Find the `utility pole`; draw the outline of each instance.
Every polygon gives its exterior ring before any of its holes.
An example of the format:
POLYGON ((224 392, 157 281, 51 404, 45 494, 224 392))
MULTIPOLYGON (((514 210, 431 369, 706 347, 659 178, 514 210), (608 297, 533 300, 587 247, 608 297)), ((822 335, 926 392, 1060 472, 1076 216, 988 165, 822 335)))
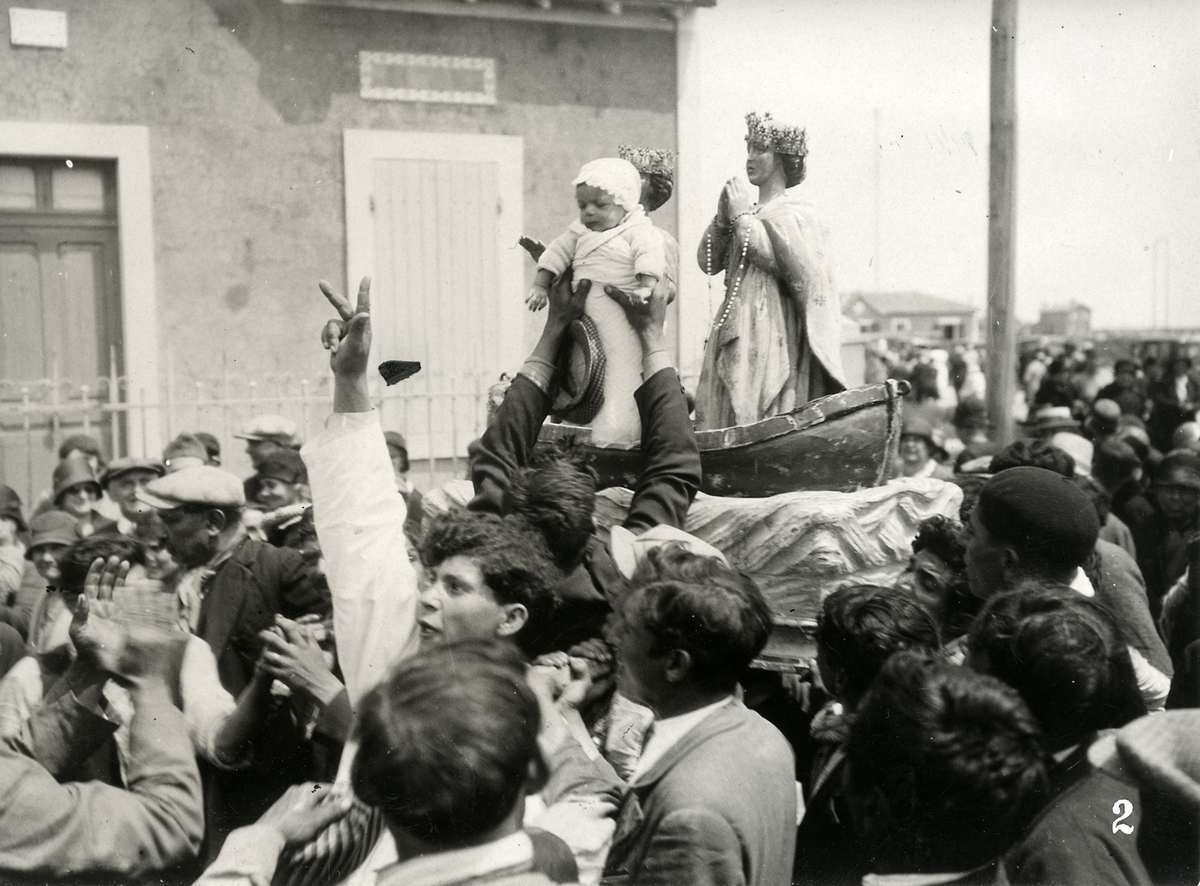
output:
POLYGON ((877 105, 873 110, 873 146, 874 168, 874 257, 873 261, 874 275, 874 287, 877 292, 881 291, 881 267, 882 263, 881 252, 881 157, 882 153, 881 130, 881 112, 877 105))
POLYGON ((990 49, 990 120, 989 169, 987 353, 989 371, 987 383, 988 409, 998 443, 1006 444, 1013 439, 1012 407, 1016 378, 1016 322, 1013 293, 1015 226, 1016 135, 1015 72, 1017 0, 992 0, 992 19, 990 49))

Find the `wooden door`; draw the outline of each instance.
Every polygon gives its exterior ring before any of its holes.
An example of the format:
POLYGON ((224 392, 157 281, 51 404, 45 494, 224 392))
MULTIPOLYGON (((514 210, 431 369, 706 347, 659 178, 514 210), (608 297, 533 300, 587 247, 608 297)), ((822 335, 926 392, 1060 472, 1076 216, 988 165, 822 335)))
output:
POLYGON ((96 164, 85 179, 55 174, 61 161, 24 162, 0 160, 0 478, 30 500, 48 486, 60 441, 68 434, 83 431, 94 434, 109 453, 119 448, 121 428, 99 407, 111 397, 107 379, 122 350, 117 232, 111 165, 96 164), (16 193, 31 170, 36 192, 32 201, 16 193))

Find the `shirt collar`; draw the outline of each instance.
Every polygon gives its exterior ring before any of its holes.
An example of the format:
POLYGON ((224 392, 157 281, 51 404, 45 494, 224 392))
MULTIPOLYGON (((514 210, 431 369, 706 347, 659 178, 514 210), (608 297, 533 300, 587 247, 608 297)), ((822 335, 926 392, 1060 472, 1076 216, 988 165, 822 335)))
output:
POLYGON ((1082 568, 1077 568, 1076 572, 1068 586, 1084 596, 1090 598, 1095 597, 1096 591, 1090 580, 1082 568))
POLYGON ((457 884, 498 875, 528 872, 533 869, 533 847, 530 838, 522 830, 486 844, 422 856, 390 865, 380 870, 376 881, 379 886, 441 886, 445 884, 457 884))
POLYGON ((648 771, 682 739, 711 714, 731 701, 732 696, 727 696, 713 703, 676 716, 655 720, 652 725, 652 732, 645 744, 631 780, 635 780, 648 771))

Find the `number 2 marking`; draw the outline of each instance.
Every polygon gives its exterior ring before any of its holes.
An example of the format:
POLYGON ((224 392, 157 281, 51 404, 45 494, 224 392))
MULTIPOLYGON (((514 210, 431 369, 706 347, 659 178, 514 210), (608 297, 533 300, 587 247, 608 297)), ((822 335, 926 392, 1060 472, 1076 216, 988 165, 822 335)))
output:
POLYGON ((1126 835, 1132 835, 1135 829, 1130 825, 1123 822, 1133 814, 1133 804, 1127 799, 1120 799, 1113 804, 1112 813, 1117 816, 1112 825, 1112 834, 1120 833, 1126 835))

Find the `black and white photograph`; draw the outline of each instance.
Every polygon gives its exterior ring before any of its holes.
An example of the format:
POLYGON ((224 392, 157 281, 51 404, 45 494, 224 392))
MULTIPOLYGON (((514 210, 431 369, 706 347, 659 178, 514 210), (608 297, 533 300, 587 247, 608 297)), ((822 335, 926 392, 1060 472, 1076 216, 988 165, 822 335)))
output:
POLYGON ((1200 4, 1193 0, 14 0, 0 4, 0 884, 155 884, 163 886, 1174 886, 1200 884, 1200 4))

